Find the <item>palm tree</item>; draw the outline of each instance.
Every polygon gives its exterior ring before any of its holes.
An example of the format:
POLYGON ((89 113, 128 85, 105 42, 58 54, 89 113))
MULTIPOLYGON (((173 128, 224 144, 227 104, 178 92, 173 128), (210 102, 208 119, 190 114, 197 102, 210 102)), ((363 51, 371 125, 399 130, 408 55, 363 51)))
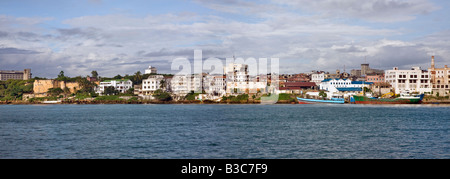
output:
POLYGON ((142 82, 142 76, 140 71, 137 71, 134 75, 133 80, 135 84, 141 84, 142 82))
POLYGON ((161 80, 160 83, 160 90, 161 88, 164 92, 165 90, 165 80, 161 80))

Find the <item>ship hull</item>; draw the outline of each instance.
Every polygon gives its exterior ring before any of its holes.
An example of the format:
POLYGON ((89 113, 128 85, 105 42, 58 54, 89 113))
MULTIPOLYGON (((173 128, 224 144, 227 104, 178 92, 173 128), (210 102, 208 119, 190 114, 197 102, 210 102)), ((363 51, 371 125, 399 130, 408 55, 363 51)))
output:
POLYGON ((339 104, 343 104, 346 102, 343 100, 323 100, 311 99, 301 98, 297 97, 297 99, 299 103, 299 104, 303 104, 320 103, 326 103, 339 104))
POLYGON ((369 98, 362 96, 353 96, 354 100, 355 103, 358 104, 420 104, 422 101, 422 97, 414 98, 395 98, 391 99, 389 98, 385 99, 381 98, 375 99, 369 98))

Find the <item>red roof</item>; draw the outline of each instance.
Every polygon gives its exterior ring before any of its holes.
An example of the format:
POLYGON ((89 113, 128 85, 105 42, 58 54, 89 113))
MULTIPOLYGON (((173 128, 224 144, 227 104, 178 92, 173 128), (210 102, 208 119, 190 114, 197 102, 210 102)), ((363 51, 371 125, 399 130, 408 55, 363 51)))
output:
POLYGON ((313 82, 286 82, 284 83, 285 87, 312 87, 317 85, 313 82))

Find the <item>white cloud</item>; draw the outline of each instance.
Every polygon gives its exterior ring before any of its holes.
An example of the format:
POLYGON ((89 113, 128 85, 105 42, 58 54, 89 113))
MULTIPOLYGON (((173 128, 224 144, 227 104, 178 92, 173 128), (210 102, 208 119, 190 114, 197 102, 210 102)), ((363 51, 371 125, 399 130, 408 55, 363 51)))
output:
POLYGON ((278 0, 274 2, 291 6, 292 6, 306 12, 313 13, 319 13, 324 16, 330 18, 341 18, 360 19, 375 22, 394 22, 407 21, 415 19, 417 15, 427 14, 439 9, 435 4, 428 0, 363 0, 365 1, 357 0, 317 0, 313 1, 307 0, 300 0, 296 1, 286 0, 278 0))

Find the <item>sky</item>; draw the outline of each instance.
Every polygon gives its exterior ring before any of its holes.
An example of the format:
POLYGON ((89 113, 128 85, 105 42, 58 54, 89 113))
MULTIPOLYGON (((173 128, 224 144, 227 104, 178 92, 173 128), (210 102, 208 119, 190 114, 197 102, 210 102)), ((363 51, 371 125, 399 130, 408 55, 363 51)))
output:
POLYGON ((333 72, 337 69, 348 72, 352 69, 359 69, 361 63, 369 63, 371 68, 388 70, 397 67, 405 70, 417 65, 425 69, 430 68, 431 56, 435 56, 437 68, 450 64, 450 1, 444 0, 292 0, 254 0, 250 1, 238 0, 131 0, 127 1, 111 0, 0 0, 0 70, 21 70, 31 67, 33 76, 55 78, 62 69, 67 76, 90 75, 91 71, 96 70, 100 76, 111 77, 117 75, 133 74, 138 71, 143 72, 149 65, 157 67, 159 73, 178 73, 170 67, 175 58, 186 58, 192 61, 194 57, 194 50, 202 50, 204 58, 214 57, 223 60, 234 56, 244 58, 279 58, 280 73, 302 73, 314 70, 320 70, 333 72))

